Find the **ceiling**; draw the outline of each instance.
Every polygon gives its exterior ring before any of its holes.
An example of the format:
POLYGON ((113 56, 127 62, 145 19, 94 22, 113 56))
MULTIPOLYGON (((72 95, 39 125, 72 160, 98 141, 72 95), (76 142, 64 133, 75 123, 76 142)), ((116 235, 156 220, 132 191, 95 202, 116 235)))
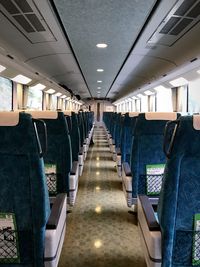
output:
MULTIPOLYGON (((113 101, 156 81, 194 60, 200 56, 200 22, 200 0, 164 0, 160 1, 152 0, 75 0, 0 0, 0 58, 6 65, 19 64, 25 75, 27 70, 36 79, 55 83, 58 89, 69 88, 75 94, 79 94, 82 99, 100 97, 109 98, 113 101), (103 50, 96 47, 96 43, 105 43, 109 46, 103 50), (97 68, 104 69, 104 72, 97 72, 97 68), (103 83, 96 83, 99 79, 103 83)), ((5 71, 5 76, 10 76, 5 71)))

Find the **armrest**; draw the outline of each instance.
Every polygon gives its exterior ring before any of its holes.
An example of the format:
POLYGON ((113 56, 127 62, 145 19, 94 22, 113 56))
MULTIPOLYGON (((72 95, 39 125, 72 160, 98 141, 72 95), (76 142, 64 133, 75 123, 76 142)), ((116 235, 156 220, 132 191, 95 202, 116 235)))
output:
POLYGON ((122 163, 124 171, 126 176, 132 176, 132 175, 129 163, 125 162, 122 163))
POLYGON ((149 199, 146 195, 138 195, 139 200, 141 204, 143 211, 145 215, 148 227, 150 231, 160 231, 160 226, 157 221, 155 215, 154 211, 149 199))
POLYGON ((121 155, 121 150, 118 146, 118 148, 116 148, 116 151, 117 155, 121 155))
POLYGON ((72 166, 70 173, 70 175, 75 175, 78 167, 78 161, 73 161, 72 166))
POLYGON ((46 229, 56 229, 58 224, 62 209, 63 207, 65 201, 66 203, 66 195, 64 194, 58 194, 53 204, 50 215, 48 221, 46 225, 46 229))
POLYGON ((81 147, 79 151, 79 155, 83 155, 83 147, 81 147))

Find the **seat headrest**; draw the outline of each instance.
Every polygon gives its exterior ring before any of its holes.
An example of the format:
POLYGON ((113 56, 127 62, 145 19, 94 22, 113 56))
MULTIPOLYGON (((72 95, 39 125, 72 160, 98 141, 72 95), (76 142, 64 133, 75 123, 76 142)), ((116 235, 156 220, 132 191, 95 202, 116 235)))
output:
POLYGON ((73 115, 72 114, 72 111, 63 111, 64 115, 69 116, 73 115))
POLYGON ((193 128, 196 130, 200 130, 200 115, 193 115, 193 128))
POLYGON ((137 117, 139 114, 139 112, 130 112, 128 113, 129 117, 137 117))
POLYGON ((0 113, 0 126, 16 126, 19 122, 19 112, 9 112, 3 111, 1 112, 0 113))
POLYGON ((31 114, 34 119, 57 119, 58 117, 58 112, 56 111, 27 111, 25 112, 31 114))
POLYGON ((145 119, 148 120, 168 120, 166 121, 176 120, 177 118, 177 113, 175 112, 149 112, 145 113, 145 119))

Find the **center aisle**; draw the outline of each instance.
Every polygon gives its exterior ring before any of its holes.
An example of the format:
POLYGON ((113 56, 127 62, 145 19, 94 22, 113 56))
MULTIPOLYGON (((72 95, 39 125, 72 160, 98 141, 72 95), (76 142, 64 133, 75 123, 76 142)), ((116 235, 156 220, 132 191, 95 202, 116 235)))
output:
POLYGON ((89 149, 86 162, 85 162, 83 175, 80 179, 77 200, 72 213, 68 214, 67 229, 66 236, 60 260, 59 267, 135 267, 144 267, 146 266, 141 249, 138 231, 136 223, 136 217, 128 213, 128 209, 126 205, 120 181, 115 168, 115 164, 112 160, 104 130, 102 127, 95 127, 94 132, 94 140, 95 144, 89 149))

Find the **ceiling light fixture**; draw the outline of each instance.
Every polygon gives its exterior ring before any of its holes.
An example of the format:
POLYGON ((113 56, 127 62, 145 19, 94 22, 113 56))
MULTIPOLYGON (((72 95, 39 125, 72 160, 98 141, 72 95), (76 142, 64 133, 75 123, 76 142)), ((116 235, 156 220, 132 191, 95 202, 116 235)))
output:
POLYGON ((180 78, 173 80, 169 82, 172 86, 177 87, 184 85, 188 83, 188 80, 184 79, 186 78, 181 77, 180 78))
POLYGON ((103 69, 97 69, 97 72, 103 72, 105 70, 103 69))
POLYGON ((59 97, 63 94, 59 92, 55 94, 55 96, 59 97))
POLYGON ((7 68, 1 65, 0 66, 0 73, 4 71, 4 70, 7 68))
POLYGON ((27 84, 31 81, 33 80, 23 75, 20 74, 11 79, 14 81, 21 84, 27 84))
POLYGON ((155 93, 149 90, 148 90, 143 93, 148 96, 149 96, 154 94, 155 93))
POLYGON ((132 97, 133 100, 137 100, 138 98, 135 96, 132 97))
POLYGON ((167 88, 161 85, 158 86, 154 88, 157 92, 158 92, 162 91, 167 89, 167 88))
POLYGON ((62 95, 61 98, 63 99, 67 97, 66 95, 62 95))
POLYGON ((102 81, 100 80, 98 80, 97 83, 102 83, 102 81))
POLYGON ((141 94, 137 94, 137 98, 138 97, 140 98, 144 96, 141 94))
POLYGON ((49 94, 52 94, 56 91, 53 89, 49 89, 46 91, 45 92, 49 94))
POLYGON ((97 87, 97 89, 101 89, 101 87, 97 87))
POLYGON ((98 43, 96 46, 99 48, 106 48, 108 45, 105 43, 98 43))
POLYGON ((32 86, 29 88, 36 90, 44 90, 42 89, 46 88, 46 86, 42 84, 39 83, 34 86, 32 86))
POLYGON ((200 70, 198 70, 197 73, 200 74, 200 70))

